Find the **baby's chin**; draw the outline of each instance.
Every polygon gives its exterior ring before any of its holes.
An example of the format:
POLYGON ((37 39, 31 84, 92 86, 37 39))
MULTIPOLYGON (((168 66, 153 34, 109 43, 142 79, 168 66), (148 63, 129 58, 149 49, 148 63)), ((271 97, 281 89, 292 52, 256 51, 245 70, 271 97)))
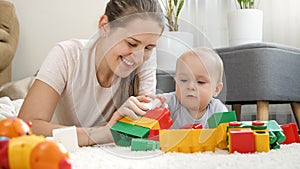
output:
POLYGON ((193 103, 186 101, 188 102, 183 101, 182 104, 182 105, 188 109, 189 111, 193 110, 194 111, 199 110, 200 106, 199 108, 199 103, 193 103))

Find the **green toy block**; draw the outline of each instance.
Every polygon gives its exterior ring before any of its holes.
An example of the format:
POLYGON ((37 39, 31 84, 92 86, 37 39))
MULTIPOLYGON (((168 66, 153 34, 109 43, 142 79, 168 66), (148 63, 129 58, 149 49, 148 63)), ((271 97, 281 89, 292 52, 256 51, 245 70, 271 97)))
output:
POLYGON ((130 146, 132 138, 147 138, 149 133, 149 128, 145 128, 140 126, 136 126, 131 124, 121 122, 117 122, 116 124, 112 126, 110 130, 112 134, 115 144, 119 146, 130 146))
POLYGON ((254 122, 252 121, 243 121, 241 122, 244 129, 245 128, 251 128, 253 130, 263 130, 267 129, 267 126, 265 122, 263 123, 265 124, 256 126, 252 124, 254 122))
POLYGON ((276 149, 280 148, 280 143, 282 143, 286 138, 286 137, 283 132, 283 131, 276 121, 274 120, 270 120, 265 122, 267 126, 268 132, 269 130, 270 140, 270 148, 272 149, 276 149))
POLYGON ((219 124, 224 123, 235 121, 237 121, 236 115, 235 111, 231 111, 227 112, 218 112, 213 114, 209 117, 207 121, 208 123, 209 128, 216 128, 219 124))
POLYGON ((155 150, 160 149, 160 145, 159 142, 151 140, 141 139, 137 138, 133 138, 135 139, 132 139, 131 146, 131 150, 134 151, 142 151, 155 150))

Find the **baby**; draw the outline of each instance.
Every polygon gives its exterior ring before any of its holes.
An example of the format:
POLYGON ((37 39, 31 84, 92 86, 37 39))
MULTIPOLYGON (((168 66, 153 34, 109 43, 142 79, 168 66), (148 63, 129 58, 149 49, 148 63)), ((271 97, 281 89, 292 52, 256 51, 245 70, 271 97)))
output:
POLYGON ((207 121, 211 114, 218 112, 225 112, 229 110, 226 107, 220 100, 215 98, 221 91, 223 87, 222 79, 223 73, 223 63, 218 54, 211 49, 207 48, 196 48, 185 52, 178 59, 176 65, 175 79, 176 85, 176 91, 174 92, 161 94, 167 98, 166 103, 171 113, 171 117, 174 123, 171 128, 176 129, 188 124, 202 124, 203 128, 208 128, 207 121))

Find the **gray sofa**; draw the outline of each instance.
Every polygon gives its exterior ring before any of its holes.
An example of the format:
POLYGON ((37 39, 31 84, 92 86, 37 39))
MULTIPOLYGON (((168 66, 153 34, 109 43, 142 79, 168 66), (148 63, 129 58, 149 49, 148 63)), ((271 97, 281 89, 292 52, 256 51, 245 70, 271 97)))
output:
MULTIPOLYGON (((214 49, 222 59, 224 63, 224 87, 219 97, 222 100, 227 104, 231 104, 233 109, 237 112, 238 119, 240 119, 241 111, 241 105, 246 104, 257 104, 257 119, 262 120, 268 120, 269 112, 269 103, 290 103, 294 113, 295 119, 299 127, 300 117, 300 49, 273 43, 252 43, 238 46, 214 49)), ((174 91, 174 81, 171 76, 173 76, 174 72, 166 72, 159 70, 157 73, 157 86, 158 92, 167 92, 174 91)))

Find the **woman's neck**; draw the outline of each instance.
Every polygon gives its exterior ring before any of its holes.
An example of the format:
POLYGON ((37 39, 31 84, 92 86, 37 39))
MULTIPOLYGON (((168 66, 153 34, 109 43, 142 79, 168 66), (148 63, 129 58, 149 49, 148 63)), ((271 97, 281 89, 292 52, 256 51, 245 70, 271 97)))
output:
POLYGON ((112 84, 115 79, 115 75, 113 71, 112 72, 105 58, 105 56, 101 56, 102 53, 100 48, 98 46, 96 49, 96 57, 97 55, 96 63, 99 63, 96 66, 96 74, 97 80, 100 85, 101 86, 107 88, 111 87, 112 84))

